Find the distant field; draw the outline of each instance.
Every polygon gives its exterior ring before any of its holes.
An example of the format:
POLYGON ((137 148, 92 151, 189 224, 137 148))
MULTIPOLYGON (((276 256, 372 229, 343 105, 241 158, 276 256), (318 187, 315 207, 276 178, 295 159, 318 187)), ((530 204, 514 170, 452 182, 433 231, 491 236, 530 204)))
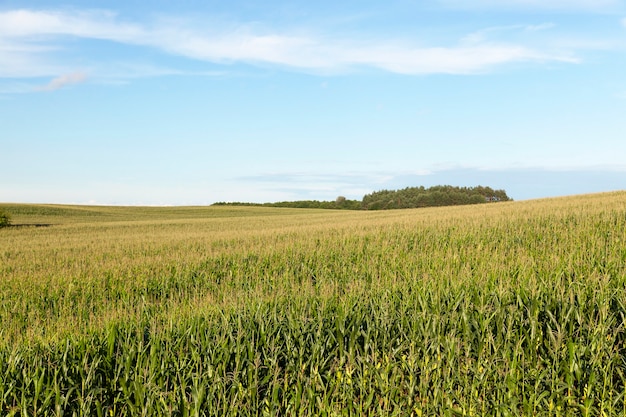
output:
POLYGON ((564 198, 452 207, 371 212, 249 207, 106 207, 0 204, 12 217, 13 226, 0 230, 0 415, 76 416, 373 415, 591 415, 626 415, 626 191, 564 198))

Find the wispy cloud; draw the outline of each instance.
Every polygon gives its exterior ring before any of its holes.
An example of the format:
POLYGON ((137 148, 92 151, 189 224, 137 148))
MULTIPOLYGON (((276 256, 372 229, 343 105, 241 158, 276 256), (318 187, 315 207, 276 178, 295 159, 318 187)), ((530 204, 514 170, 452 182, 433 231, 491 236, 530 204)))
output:
MULTIPOLYGON (((44 44, 13 38, 9 39, 0 33, 0 77, 5 78, 21 78, 47 76, 53 75, 63 71, 63 66, 54 63, 47 57, 55 49, 50 46, 44 44)), ((0 28, 2 28, 2 22, 0 22, 0 28)))
POLYGON ((462 42, 473 44, 484 42, 495 36, 500 36, 513 33, 518 34, 538 32, 551 29, 555 27, 555 24, 551 23, 541 23, 543 24, 529 25, 517 25, 497 26, 480 29, 467 35, 462 38, 462 42))
MULTIPOLYGON (((169 54, 212 63, 245 63, 255 65, 275 65, 306 72, 339 72, 362 68, 371 68, 400 74, 431 74, 435 73, 466 74, 487 72, 503 64, 525 62, 578 62, 571 53, 548 51, 518 43, 483 42, 477 34, 471 44, 461 41, 455 45, 424 46, 407 39, 370 39, 359 41, 334 35, 289 34, 278 31, 262 31, 243 25, 228 28, 198 29, 195 25, 171 19, 144 24, 123 21, 115 13, 100 11, 51 11, 17 10, 0 13, 0 61, 11 63, 0 69, 0 77, 58 76, 69 71, 54 54, 67 37, 104 40, 123 44, 155 48, 169 54)), ((548 24, 521 28, 527 30, 548 29, 548 24)), ((49 87, 69 81, 61 77, 49 87)), ((76 45, 65 45, 65 53, 76 45)))
POLYGON ((85 73, 81 72, 74 72, 57 77, 53 79, 47 84, 43 86, 38 88, 38 90, 43 91, 54 91, 60 89, 69 85, 81 83, 85 81, 87 77, 85 73))
POLYGON ((439 0, 440 3, 446 6, 465 9, 483 8, 500 9, 523 9, 546 10, 588 11, 604 11, 621 5, 621 0, 475 0, 471 1, 459 0, 439 0))
POLYGON ((113 40, 121 42, 140 41, 146 34, 145 30, 140 26, 119 21, 115 13, 107 11, 74 11, 70 12, 50 11, 14 10, 0 13, 0 36, 9 37, 33 38, 39 36, 63 35, 99 39, 113 40))
POLYGON ((546 22, 548 23, 543 23, 541 24, 524 26, 524 31, 534 32, 546 30, 554 28, 556 26, 554 23, 546 22))

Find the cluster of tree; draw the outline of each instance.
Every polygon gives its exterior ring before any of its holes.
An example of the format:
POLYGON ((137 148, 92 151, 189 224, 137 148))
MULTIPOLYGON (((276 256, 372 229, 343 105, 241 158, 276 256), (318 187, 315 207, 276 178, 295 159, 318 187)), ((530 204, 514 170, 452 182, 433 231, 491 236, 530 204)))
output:
POLYGON ((10 218, 9 214, 4 211, 1 208, 0 211, 0 228, 3 227, 9 226, 10 224, 10 218))
POLYGON ((264 206, 277 207, 304 208, 334 209, 358 210, 361 209, 361 202, 356 200, 349 200, 344 197, 339 197, 334 201, 322 201, 312 200, 292 201, 288 201, 272 203, 265 203, 264 206))
POLYGON ((504 190, 493 190, 492 188, 480 186, 474 187, 458 187, 447 185, 426 188, 422 186, 418 187, 410 187, 400 190, 384 190, 372 193, 364 196, 362 202, 362 208, 372 210, 427 207, 457 205, 478 204, 489 202, 509 201, 510 199, 504 190))
POLYGON ((373 210, 430 207, 439 206, 475 204, 503 201, 511 201, 504 190, 494 190, 489 187, 480 186, 472 187, 458 187, 447 185, 426 188, 422 186, 418 187, 410 187, 400 190, 384 190, 365 195, 361 201, 347 199, 341 195, 334 201, 320 201, 314 200, 288 201, 272 203, 242 203, 236 202, 228 203, 222 201, 213 205, 251 206, 305 208, 332 209, 363 210, 373 210))
POLYGON ((360 201, 354 200, 349 200, 341 196, 334 201, 303 200, 297 201, 287 201, 271 203, 255 203, 223 202, 214 203, 213 205, 222 206, 230 205, 235 206, 254 206, 273 207, 296 208, 334 209, 357 210, 362 208, 360 201))

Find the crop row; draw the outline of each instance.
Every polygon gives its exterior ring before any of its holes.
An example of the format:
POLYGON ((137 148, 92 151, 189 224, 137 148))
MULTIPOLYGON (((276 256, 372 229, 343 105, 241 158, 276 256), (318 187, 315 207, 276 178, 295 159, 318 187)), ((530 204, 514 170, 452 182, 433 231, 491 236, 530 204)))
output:
POLYGON ((136 323, 112 323, 102 331, 53 344, 3 350, 0 355, 0 410, 3 415, 173 415, 534 415, 543 413, 569 415, 614 415, 626 412, 624 398, 626 386, 625 337, 626 294, 614 287, 571 286, 564 296, 545 290, 533 295, 528 290, 501 294, 456 286, 429 291, 411 284, 366 296, 335 298, 298 297, 288 301, 251 304, 241 309, 156 324, 146 309, 142 320, 136 323))

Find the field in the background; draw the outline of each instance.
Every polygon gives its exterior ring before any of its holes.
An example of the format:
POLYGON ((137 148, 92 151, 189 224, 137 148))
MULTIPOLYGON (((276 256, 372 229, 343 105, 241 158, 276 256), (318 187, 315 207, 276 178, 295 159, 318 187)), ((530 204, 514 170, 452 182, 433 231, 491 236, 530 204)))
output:
POLYGON ((377 212, 352 212, 244 207, 135 208, 0 204, 12 217, 13 226, 0 230, 0 415, 43 416, 332 415, 623 415, 626 411, 626 191, 555 199, 458 207, 377 212))

